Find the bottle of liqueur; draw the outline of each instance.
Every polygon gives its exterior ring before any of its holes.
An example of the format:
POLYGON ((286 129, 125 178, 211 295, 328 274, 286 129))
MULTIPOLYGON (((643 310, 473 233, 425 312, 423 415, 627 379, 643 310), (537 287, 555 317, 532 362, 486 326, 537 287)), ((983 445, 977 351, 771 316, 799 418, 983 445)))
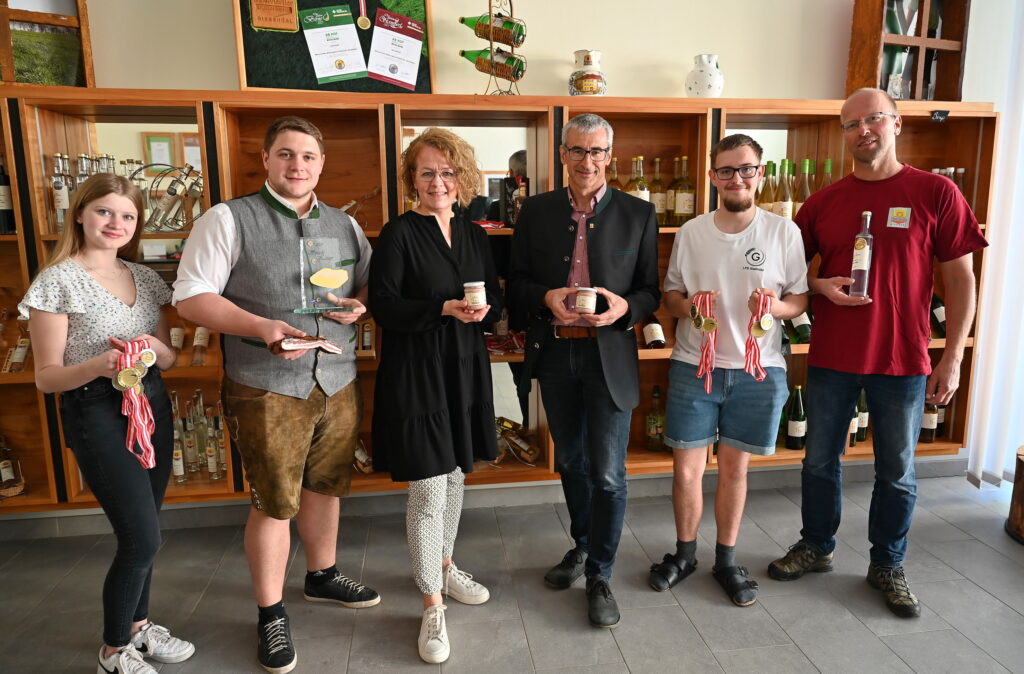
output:
POLYGON ((623 187, 619 179, 618 164, 618 157, 612 157, 609 169, 610 177, 608 181, 608 187, 622 191, 623 187))
POLYGON ((70 206, 70 200, 68 186, 63 173, 63 163, 60 153, 54 155, 53 171, 50 178, 50 188, 55 217, 54 221, 57 233, 63 230, 65 219, 65 215, 70 206))
POLYGON ((519 55, 511 53, 496 47, 492 55, 490 49, 472 50, 460 50, 459 55, 473 63, 478 71, 503 79, 514 82, 518 82, 524 76, 526 68, 526 59, 519 55))
POLYGON ((178 324, 170 328, 170 338, 171 346, 176 352, 180 353, 184 346, 185 330, 184 326, 179 320, 178 324))
POLYGON ((661 177, 661 158, 654 158, 654 178, 650 185, 650 200, 655 206, 657 221, 659 226, 663 226, 667 224, 666 220, 667 204, 667 192, 661 177))
POLYGON ((651 407, 646 419, 646 429, 647 449, 650 451, 665 451, 663 439, 664 415, 661 404, 661 395, 660 386, 654 385, 652 393, 651 407))
POLYGON ((192 402, 193 418, 193 426, 196 436, 196 444, 200 462, 206 462, 206 454, 208 434, 207 430, 205 409, 202 390, 197 388, 194 393, 192 402))
POLYGON ((217 450, 217 456, 221 472, 226 473, 227 469, 227 447, 225 434, 222 425, 222 415, 217 415, 213 417, 214 425, 214 431, 217 450))
POLYGON ((765 169, 764 178, 761 190, 758 196, 757 206, 770 212, 773 212, 776 189, 776 170, 775 163, 770 160, 766 164, 765 169))
POLYGON ((679 226, 683 225, 695 216, 695 200, 696 194, 694 186, 689 176, 688 156, 681 156, 681 176, 674 186, 674 202, 673 225, 679 226))
POLYGON ((642 332, 646 347, 650 349, 657 349, 664 348, 666 344, 665 333, 662 325, 656 315, 651 314, 642 321, 642 332))
POLYGON ((10 179, 3 162, 3 158, 0 156, 0 235, 8 235, 16 233, 13 198, 12 200, 10 179))
POLYGON ((526 26, 524 21, 506 16, 500 13, 494 13, 493 20, 490 14, 484 14, 472 17, 459 17, 459 22, 473 29, 475 35, 482 39, 489 40, 517 48, 524 43, 526 35, 526 26))
POLYGON ((192 346, 193 356, 190 365, 196 367, 205 365, 206 361, 206 352, 208 347, 210 334, 208 329, 201 326, 197 326, 194 333, 192 346))
POLYGON ((11 451, 6 445, 4 437, 0 435, 0 487, 4 492, 4 496, 11 496, 21 493, 24 489, 24 480, 18 463, 11 451))
POLYGON ((682 175, 681 170, 681 157, 673 157, 673 177, 671 181, 668 181, 666 192, 666 212, 665 225, 673 225, 675 218, 675 186, 680 180, 682 175))
POLYGON ((163 224, 164 220, 173 210, 178 201, 187 193, 187 187, 185 182, 194 170, 191 165, 186 164, 179 174, 174 177, 167 185, 164 193, 152 206, 144 228, 148 230, 158 229, 163 224))
POLYGON ((921 428, 919 442, 924 443, 931 443, 935 442, 937 434, 938 418, 938 407, 934 404, 930 403, 926 403, 924 413, 922 417, 921 428))
POLYGON ((862 389, 860 395, 858 402, 858 420, 856 436, 857 441, 861 442, 866 441, 869 422, 869 413, 866 398, 866 391, 862 389))
POLYGON ((820 190, 832 184, 833 180, 832 173, 833 161, 830 157, 824 160, 823 173, 816 189, 820 190))
POLYGON ((863 211, 861 215, 862 222, 861 231, 855 236, 851 274, 854 281, 850 288, 849 295, 853 297, 866 297, 867 295, 873 245, 873 237, 870 232, 870 224, 872 215, 871 211, 863 211))
POLYGON ((801 385, 796 385, 785 408, 785 412, 787 420, 787 427, 785 443, 785 448, 793 450, 800 450, 805 448, 807 427, 807 418, 801 385))
POLYGON ((805 158, 801 163, 801 173, 794 199, 793 212, 793 216, 795 217, 800 208, 807 199, 812 194, 810 172, 810 160, 805 158))
POLYGON ((30 348, 30 334, 27 320, 23 320, 19 317, 17 323, 20 335, 10 357, 8 372, 21 372, 25 370, 30 348))
POLYGON ((811 337, 811 320, 808 313, 804 312, 790 320, 794 333, 794 343, 801 344, 806 344, 810 343, 811 337))
POLYGON ((188 481, 185 469, 184 446, 182 438, 182 434, 176 423, 174 430, 174 439, 172 459, 172 473, 174 477, 174 482, 180 484, 188 481))
POLYGON ((644 156, 637 156, 634 160, 634 168, 633 177, 627 187, 627 192, 632 195, 645 201, 650 201, 650 188, 644 176, 644 169, 643 171, 644 160, 644 156))
POLYGON ((207 470, 209 474, 208 476, 210 480, 220 480, 224 477, 220 470, 217 452, 216 440, 214 436, 214 430, 211 424, 207 430, 208 436, 205 449, 205 457, 207 470))
POLYGON ((938 296, 933 294, 931 305, 930 317, 933 334, 939 338, 946 338, 946 315, 944 303, 938 296))
POLYGON ((858 441, 858 415, 857 408, 855 405, 850 422, 848 431, 849 435, 849 447, 855 447, 858 441))
POLYGON ((189 473, 199 472, 199 457, 192 418, 192 405, 189 401, 186 405, 187 409, 186 414, 183 418, 183 427, 184 459, 189 473))
POLYGON ((788 160, 783 159, 780 166, 778 185, 773 208, 774 213, 788 219, 793 219, 793 205, 794 201, 790 179, 790 173, 791 169, 788 160))

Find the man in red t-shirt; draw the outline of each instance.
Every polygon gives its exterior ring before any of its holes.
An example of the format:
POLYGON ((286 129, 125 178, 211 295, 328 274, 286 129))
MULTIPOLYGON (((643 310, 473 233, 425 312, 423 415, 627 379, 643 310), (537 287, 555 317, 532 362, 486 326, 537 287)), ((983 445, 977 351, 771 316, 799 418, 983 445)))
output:
POLYGON ((870 563, 866 580, 884 593, 887 607, 902 618, 920 616, 920 604, 909 589, 902 565, 916 497, 914 454, 925 404, 946 405, 959 385, 964 345, 975 311, 975 283, 972 254, 987 245, 969 206, 951 180, 899 163, 894 142, 903 125, 894 101, 880 89, 859 89, 848 98, 839 115, 846 145, 854 160, 854 173, 809 197, 795 219, 802 231, 807 259, 821 256, 817 277, 809 277, 815 321, 808 361, 807 390, 807 448, 802 471, 802 537, 785 556, 769 564, 768 574, 777 580, 794 580, 809 571, 830 571, 841 512, 841 459, 859 392, 864 389, 874 424, 875 482, 869 514, 870 563), (853 283, 851 261, 863 211, 870 211, 873 243, 866 297, 850 297, 845 288, 853 283), (944 279, 947 334, 945 350, 933 370, 928 351, 934 260, 944 279))

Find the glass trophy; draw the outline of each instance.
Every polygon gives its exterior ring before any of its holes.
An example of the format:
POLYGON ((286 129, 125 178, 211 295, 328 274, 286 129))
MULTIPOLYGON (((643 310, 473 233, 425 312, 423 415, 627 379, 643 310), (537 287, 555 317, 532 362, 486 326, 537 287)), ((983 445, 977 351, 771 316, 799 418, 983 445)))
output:
POLYGON ((352 259, 340 260, 339 240, 334 238, 318 237, 302 237, 299 242, 300 285, 300 306, 292 311, 297 314, 319 314, 323 313, 352 311, 352 307, 337 306, 327 298, 328 294, 341 288, 348 282, 351 273, 344 267, 352 267, 356 261, 352 259))

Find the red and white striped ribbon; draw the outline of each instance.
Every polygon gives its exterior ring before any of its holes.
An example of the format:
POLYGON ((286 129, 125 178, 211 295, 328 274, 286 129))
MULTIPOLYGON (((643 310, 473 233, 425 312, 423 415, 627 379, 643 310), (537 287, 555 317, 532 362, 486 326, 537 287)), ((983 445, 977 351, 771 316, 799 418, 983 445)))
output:
MULTIPOLYGON (((710 332, 703 332, 700 354, 700 362, 696 376, 705 378, 704 387, 707 394, 711 394, 712 386, 712 375, 715 365, 715 352, 717 341, 717 330, 710 332)), ((699 314, 706 319, 714 317, 712 305, 713 293, 700 293, 694 296, 693 301, 697 308, 699 314)))
POLYGON ((766 377, 766 372, 760 364, 760 350, 758 340, 753 334, 753 328, 755 324, 759 324, 763 316, 771 312, 772 297, 758 290, 758 307, 756 312, 752 314, 748 324, 748 336, 746 340, 745 355, 745 364, 744 371, 754 377, 756 381, 763 381, 766 377))
MULTIPOLYGON (((126 439, 126 447, 145 469, 155 468, 155 453, 151 438, 156 429, 151 406, 147 397, 138 393, 133 386, 123 391, 122 414, 128 417, 128 429, 126 439), (142 453, 135 452, 136 442, 142 453)), ((119 370, 131 367, 138 361, 138 354, 144 349, 149 348, 148 340, 125 341, 125 350, 118 357, 118 366, 119 370)))

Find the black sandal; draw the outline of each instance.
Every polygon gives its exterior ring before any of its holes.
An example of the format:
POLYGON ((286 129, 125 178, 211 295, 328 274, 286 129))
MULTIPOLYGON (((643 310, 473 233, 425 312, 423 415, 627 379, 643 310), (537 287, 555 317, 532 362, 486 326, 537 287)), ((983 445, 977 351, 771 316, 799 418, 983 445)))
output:
POLYGON ((692 564, 685 560, 678 560, 673 554, 666 554, 661 563, 653 564, 650 568, 650 586, 655 590, 661 592, 669 590, 696 570, 697 564, 695 560, 692 564))
POLYGON ((757 581, 748 578, 749 573, 747 567, 737 566, 711 569, 713 576, 725 591, 735 605, 743 607, 751 605, 755 603, 759 586, 757 581))

